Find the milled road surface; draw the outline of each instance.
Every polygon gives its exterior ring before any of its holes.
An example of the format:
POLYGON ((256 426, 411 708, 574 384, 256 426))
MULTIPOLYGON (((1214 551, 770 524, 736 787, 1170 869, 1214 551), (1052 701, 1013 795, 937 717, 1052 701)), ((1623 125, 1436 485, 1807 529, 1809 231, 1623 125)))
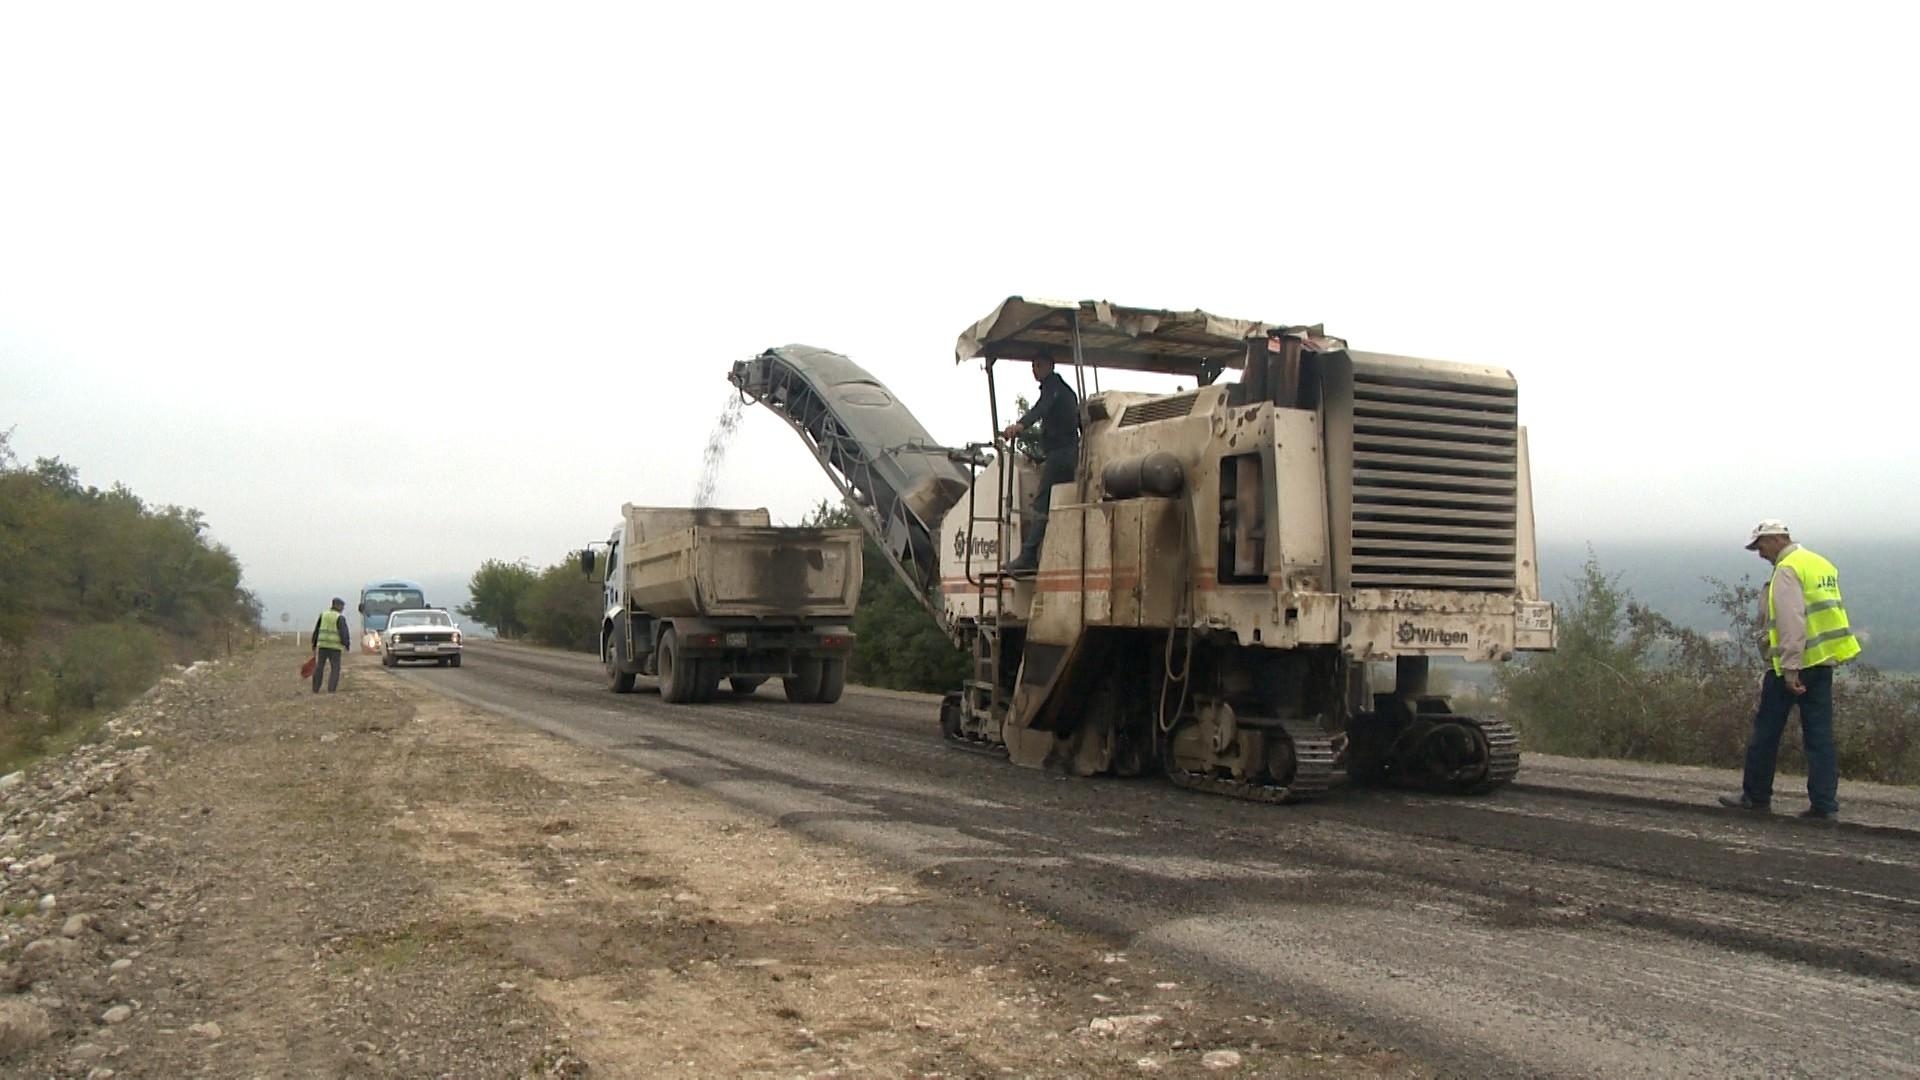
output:
MULTIPOLYGON (((693 706, 665 705, 655 693, 610 694, 592 658, 505 645, 478 645, 461 669, 405 668, 400 677, 712 792, 801 832, 894 859, 930 885, 988 891, 1072 925, 1112 935, 1117 946, 1189 963, 1256 996, 1346 1023, 1455 1075, 1920 1076, 1920 805, 1901 792, 1860 789, 1858 821, 1836 828, 1706 809, 1723 778, 1700 771, 1546 762, 1512 789, 1478 800, 1347 790, 1308 806, 1266 807, 1180 791, 1160 781, 1063 779, 941 744, 930 697, 851 689, 837 706, 791 706, 772 683, 755 695, 693 706)), ((1794 805, 1792 779, 1783 778, 1778 805, 1794 805)))

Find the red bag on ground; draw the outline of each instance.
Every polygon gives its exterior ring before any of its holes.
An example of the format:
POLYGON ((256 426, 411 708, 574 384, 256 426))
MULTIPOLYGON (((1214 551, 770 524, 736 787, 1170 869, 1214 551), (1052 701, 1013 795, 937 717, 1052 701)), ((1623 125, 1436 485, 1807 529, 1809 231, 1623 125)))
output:
POLYGON ((314 673, 317 663, 317 657, 310 657, 301 665, 300 674, 302 678, 310 678, 314 673))

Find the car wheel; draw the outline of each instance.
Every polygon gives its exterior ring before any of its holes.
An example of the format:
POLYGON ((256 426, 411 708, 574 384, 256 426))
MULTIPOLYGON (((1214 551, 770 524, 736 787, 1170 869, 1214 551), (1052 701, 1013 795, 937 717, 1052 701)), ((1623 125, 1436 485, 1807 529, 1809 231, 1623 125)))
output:
POLYGON ((456 668, 461 666, 462 657, 457 656, 449 659, 449 666, 456 668))
POLYGON ((384 668, 393 668, 397 666, 397 661, 390 651, 383 651, 381 655, 381 662, 384 668))

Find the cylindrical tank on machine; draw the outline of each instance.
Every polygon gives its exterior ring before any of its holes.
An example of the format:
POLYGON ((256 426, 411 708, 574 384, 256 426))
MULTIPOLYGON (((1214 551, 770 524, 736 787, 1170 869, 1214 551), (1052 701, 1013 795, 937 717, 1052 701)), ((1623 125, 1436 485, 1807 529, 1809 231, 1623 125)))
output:
POLYGON ((1105 497, 1111 499, 1129 499, 1145 495, 1166 497, 1179 494, 1184 488, 1184 470, 1179 460, 1170 452, 1161 450, 1112 462, 1103 469, 1101 476, 1105 497))

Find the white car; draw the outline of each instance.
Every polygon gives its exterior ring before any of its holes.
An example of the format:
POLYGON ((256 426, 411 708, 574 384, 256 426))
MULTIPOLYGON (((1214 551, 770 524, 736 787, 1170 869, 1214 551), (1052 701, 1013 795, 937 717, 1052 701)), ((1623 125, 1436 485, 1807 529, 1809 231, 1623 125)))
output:
POLYGON ((442 666, 460 667, 462 652, 462 633, 446 611, 435 609, 405 609, 392 612, 381 638, 383 666, 394 667, 404 660, 433 660, 442 666))

